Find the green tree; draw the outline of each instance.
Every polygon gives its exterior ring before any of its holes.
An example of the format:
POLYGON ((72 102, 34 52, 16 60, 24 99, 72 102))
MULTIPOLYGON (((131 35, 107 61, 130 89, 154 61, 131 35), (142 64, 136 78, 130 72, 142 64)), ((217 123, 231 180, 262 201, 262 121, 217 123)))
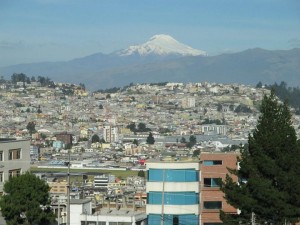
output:
POLYGON ((259 81, 256 86, 256 88, 262 88, 263 85, 261 81, 259 81))
POLYGON ((81 83, 79 83, 79 87, 80 86, 82 90, 86 90, 85 84, 81 83))
POLYGON ((131 132, 136 132, 137 131, 136 126, 137 125, 133 122, 130 123, 130 124, 126 126, 126 127, 130 129, 131 132))
POLYGON ((200 151, 201 150, 197 149, 193 151, 193 157, 198 157, 200 155, 200 151))
POLYGON ((139 123, 138 126, 138 130, 136 131, 140 132, 144 132, 151 131, 151 129, 146 127, 146 124, 144 123, 139 123))
POLYGON ((37 113, 40 113, 38 114, 42 113, 42 111, 40 105, 38 107, 37 113))
POLYGON ((186 139, 187 138, 183 137, 180 139, 180 143, 187 143, 186 139))
POLYGON ((133 141, 133 145, 134 143, 137 147, 139 145, 138 141, 139 140, 135 139, 133 141))
POLYGON ((146 130, 146 124, 144 123, 139 123, 138 126, 138 131, 143 132, 146 130))
POLYGON ((230 170, 231 173, 238 176, 240 182, 235 182, 228 174, 221 188, 228 203, 241 210, 241 214, 237 215, 232 215, 221 212, 220 216, 224 224, 234 224, 250 222, 251 214, 255 214, 257 223, 279 224, 290 223, 294 224, 300 217, 300 149, 299 140, 297 141, 296 133, 291 122, 291 115, 287 103, 281 104, 277 101, 273 91, 270 96, 264 96, 261 107, 261 115, 258 121, 257 127, 249 137, 248 145, 242 151, 241 156, 238 160, 240 166, 240 170, 230 170))
POLYGON ((10 180, 5 183, 3 189, 5 193, 0 200, 0 205, 2 214, 6 221, 7 225, 17 225, 21 224, 32 225, 36 225, 40 224, 47 225, 54 221, 55 216, 50 208, 49 187, 44 181, 37 177, 33 174, 27 172, 19 176, 12 177, 10 180))
POLYGON ((26 127, 26 129, 30 132, 28 133, 32 134, 36 132, 35 126, 35 123, 33 122, 29 122, 26 127))
POLYGON ((138 173, 138 177, 146 178, 145 177, 145 172, 142 170, 141 169, 138 173))
POLYGON ((96 134, 94 134, 91 139, 92 143, 100 142, 100 139, 98 135, 96 134))
POLYGON ((146 143, 151 145, 155 143, 155 140, 152 133, 150 132, 146 140, 146 143))
POLYGON ((192 135, 189 137, 189 141, 192 145, 193 146, 196 144, 197 140, 196 141, 196 136, 192 135))

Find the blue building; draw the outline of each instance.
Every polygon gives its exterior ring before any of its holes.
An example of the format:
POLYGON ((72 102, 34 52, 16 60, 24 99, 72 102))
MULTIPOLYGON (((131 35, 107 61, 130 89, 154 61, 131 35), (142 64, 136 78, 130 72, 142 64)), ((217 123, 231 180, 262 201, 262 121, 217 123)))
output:
POLYGON ((57 141, 53 141, 53 145, 52 146, 54 150, 58 151, 64 148, 64 142, 63 141, 55 140, 57 141))
POLYGON ((147 195, 147 204, 146 211, 148 219, 148 225, 172 225, 176 224, 185 225, 199 225, 199 193, 200 189, 199 176, 199 168, 200 166, 199 161, 176 161, 168 160, 166 161, 147 161, 146 167, 147 165, 148 178, 146 187, 147 195))

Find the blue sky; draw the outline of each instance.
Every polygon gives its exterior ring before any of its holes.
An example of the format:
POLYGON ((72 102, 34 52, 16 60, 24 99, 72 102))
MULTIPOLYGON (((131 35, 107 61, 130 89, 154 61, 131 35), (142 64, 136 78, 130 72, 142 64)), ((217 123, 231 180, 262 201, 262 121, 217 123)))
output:
POLYGON ((177 40, 194 48, 207 51, 209 55, 214 55, 229 52, 236 52, 257 47, 271 50, 278 49, 289 49, 300 46, 300 0, 294 0, 0 0, 0 66, 31 62, 68 60, 85 56, 98 52, 107 53, 126 48, 130 45, 140 44, 145 42, 152 36, 156 34, 169 34, 177 40))

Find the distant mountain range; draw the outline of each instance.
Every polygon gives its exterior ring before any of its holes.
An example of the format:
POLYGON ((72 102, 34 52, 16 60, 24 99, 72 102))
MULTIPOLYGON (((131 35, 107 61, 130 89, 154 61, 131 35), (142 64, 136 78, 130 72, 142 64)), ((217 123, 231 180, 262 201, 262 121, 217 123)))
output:
POLYGON ((109 54, 98 53, 85 57, 63 62, 49 62, 22 64, 14 65, 0 68, 0 74, 8 78, 14 73, 24 73, 28 76, 46 76, 54 81, 72 83, 84 83, 88 89, 93 90, 124 86, 132 82, 135 83, 176 82, 202 82, 233 83, 250 84, 255 85, 260 81, 264 84, 272 84, 275 82, 285 81, 289 86, 300 86, 300 49, 282 50, 275 50, 271 51, 258 48, 252 49, 237 53, 225 54, 214 56, 207 56, 206 52, 201 50, 197 50, 179 42, 170 36, 166 35, 155 35, 150 40, 143 44, 129 47, 129 48, 109 54))

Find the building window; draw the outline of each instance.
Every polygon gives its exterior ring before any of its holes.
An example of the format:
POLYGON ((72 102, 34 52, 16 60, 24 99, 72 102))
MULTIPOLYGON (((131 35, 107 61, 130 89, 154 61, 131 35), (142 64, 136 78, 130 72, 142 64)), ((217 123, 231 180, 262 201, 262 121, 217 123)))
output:
POLYGON ((178 215, 174 215, 173 218, 173 222, 172 220, 173 224, 174 225, 179 225, 179 219, 178 215))
POLYGON ((98 225, 106 225, 106 222, 100 221, 98 221, 98 225))
POLYGON ((148 181, 153 182, 161 181, 172 182, 195 182, 199 181, 199 172, 193 169, 164 169, 166 170, 160 169, 149 169, 148 174, 148 181))
POLYGON ((204 163, 202 163, 206 166, 223 165, 222 164, 222 160, 204 160, 204 163))
POLYGON ((4 160, 3 155, 3 151, 0 151, 0 161, 3 161, 4 160))
POLYGON ((12 149, 10 150, 9 151, 9 160, 11 160, 20 159, 21 157, 21 149, 12 149))
POLYGON ((21 169, 17 169, 13 170, 9 170, 9 178, 15 177, 16 176, 20 176, 21 174, 21 169))
POLYGON ((148 204, 161 205, 162 203, 162 195, 164 198, 164 204, 169 205, 194 205, 199 203, 199 194, 194 192, 163 192, 165 193, 159 192, 149 192, 147 198, 148 204))
POLYGON ((183 214, 179 215, 165 214, 163 216, 160 214, 149 214, 148 217, 148 225, 158 225, 162 223, 163 220, 164 222, 164 224, 167 225, 167 224, 170 225, 176 224, 181 225, 199 225, 199 217, 193 214, 183 214))
POLYGON ((3 172, 0 172, 0 182, 1 184, 4 180, 3 176, 3 172))
POLYGON ((222 179, 220 178, 204 178, 204 187, 220 187, 220 186, 222 179))
POLYGON ((204 201, 203 208, 206 209, 222 209, 222 202, 220 201, 204 201))

